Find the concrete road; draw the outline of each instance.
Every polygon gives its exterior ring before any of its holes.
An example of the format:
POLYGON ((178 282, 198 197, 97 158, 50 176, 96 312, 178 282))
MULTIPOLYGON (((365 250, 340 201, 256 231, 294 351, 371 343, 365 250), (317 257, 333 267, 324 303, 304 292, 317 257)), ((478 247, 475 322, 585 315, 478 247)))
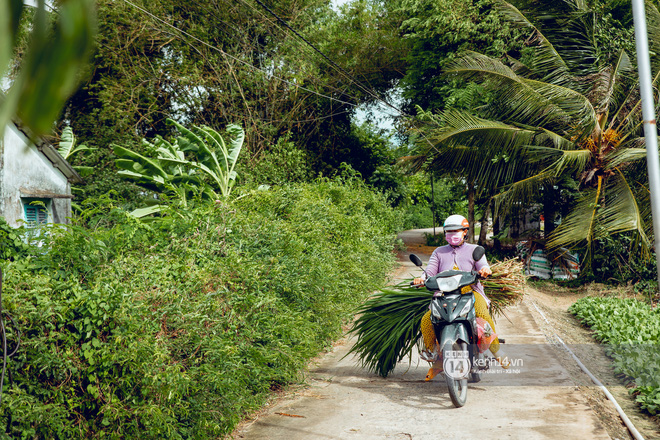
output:
MULTIPOLYGON (((494 365, 480 382, 469 386, 467 405, 457 409, 451 403, 443 376, 439 375, 431 382, 423 382, 429 365, 414 356, 411 365, 406 361, 397 366, 393 374, 386 378, 379 377, 359 367, 354 357, 343 358, 351 345, 351 340, 344 340, 312 370, 311 386, 303 393, 277 403, 239 433, 240 438, 255 440, 399 439, 403 440, 450 439, 607 439, 611 438, 576 386, 574 380, 556 359, 556 348, 549 344, 531 316, 529 305, 524 302, 507 310, 508 320, 502 316, 497 323, 498 334, 507 340, 502 350, 515 363, 507 372, 494 365)), ((420 271, 407 261, 402 261, 398 276, 406 278, 420 271)), ((429 255, 419 254, 425 262, 429 255)), ((406 242, 415 238, 405 237, 406 242)))

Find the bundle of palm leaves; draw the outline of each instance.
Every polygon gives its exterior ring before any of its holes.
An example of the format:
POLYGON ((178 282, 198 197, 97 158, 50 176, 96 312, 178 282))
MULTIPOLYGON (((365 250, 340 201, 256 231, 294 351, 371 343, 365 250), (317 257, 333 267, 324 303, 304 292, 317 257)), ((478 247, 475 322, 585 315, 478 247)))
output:
POLYGON ((491 265, 492 275, 485 280, 481 281, 486 294, 491 301, 490 308, 491 317, 495 318, 499 315, 504 313, 506 307, 522 300, 526 283, 527 277, 524 273, 524 263, 518 258, 504 260, 491 265))
MULTIPOLYGON (((357 310, 357 318, 349 332, 358 338, 348 354, 355 354, 362 366, 384 377, 393 371, 396 364, 410 354, 421 338, 421 319, 428 309, 432 296, 426 289, 411 288, 407 282, 378 291, 357 310)), ((501 314, 506 307, 522 299, 526 277, 523 274, 523 264, 518 260, 507 260, 491 265, 493 275, 482 282, 491 301, 491 315, 501 314)))
POLYGON ((396 364, 411 352, 421 336, 421 319, 428 309, 432 294, 425 289, 412 288, 401 284, 388 289, 383 289, 366 301, 357 311, 358 316, 349 332, 357 336, 357 340, 349 352, 357 355, 362 366, 385 377, 393 370, 396 364))

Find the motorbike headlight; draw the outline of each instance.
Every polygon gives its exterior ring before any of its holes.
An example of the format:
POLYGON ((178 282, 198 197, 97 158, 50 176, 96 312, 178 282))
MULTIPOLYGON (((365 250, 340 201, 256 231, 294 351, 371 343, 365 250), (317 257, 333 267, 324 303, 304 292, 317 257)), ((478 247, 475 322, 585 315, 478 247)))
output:
POLYGON ((450 276, 452 277, 441 278, 437 278, 438 289, 444 292, 450 292, 457 289, 460 283, 461 279, 461 275, 450 276))

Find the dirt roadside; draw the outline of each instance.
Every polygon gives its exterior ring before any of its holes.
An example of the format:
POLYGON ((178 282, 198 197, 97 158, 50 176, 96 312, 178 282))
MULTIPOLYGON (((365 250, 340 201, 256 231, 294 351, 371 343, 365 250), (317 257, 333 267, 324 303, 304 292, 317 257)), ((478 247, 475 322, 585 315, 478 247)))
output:
MULTIPOLYGON (((523 302, 507 311, 507 317, 497 319, 498 333, 506 338, 505 351, 513 359, 520 359, 521 366, 509 375, 497 366, 479 383, 470 385, 467 406, 456 410, 451 403, 444 382, 440 376, 428 383, 422 381, 428 366, 414 355, 411 362, 403 361, 388 378, 381 378, 361 368, 352 357, 344 357, 353 342, 349 339, 341 340, 310 369, 308 385, 288 392, 275 399, 260 412, 237 428, 230 438, 251 440, 266 439, 435 439, 440 435, 447 439, 490 438, 531 439, 626 439, 631 438, 612 405, 579 368, 574 361, 556 342, 552 335, 558 334, 612 393, 646 439, 660 439, 659 425, 637 409, 623 382, 612 373, 607 359, 588 333, 566 310, 573 301, 591 292, 551 291, 530 287, 523 302)), ((399 278, 408 278, 419 271, 407 261, 408 252, 416 252, 425 262, 433 249, 423 245, 420 230, 401 235, 409 249, 400 255, 400 266, 395 275, 399 278)))
MULTIPOLYGON (((589 370, 610 392, 636 428, 645 439, 660 439, 660 420, 642 412, 629 392, 629 382, 624 378, 614 373, 611 363, 602 346, 595 343, 590 330, 582 326, 576 318, 567 311, 568 307, 581 297, 600 295, 599 290, 587 288, 577 292, 552 286, 542 288, 529 288, 526 301, 533 302, 540 311, 533 309, 535 319, 541 329, 549 335, 556 334, 563 340, 589 370)), ((558 359, 579 384, 580 391, 606 428, 612 437, 624 437, 628 432, 621 420, 614 406, 599 389, 578 366, 574 359, 564 349, 558 349, 558 359)))

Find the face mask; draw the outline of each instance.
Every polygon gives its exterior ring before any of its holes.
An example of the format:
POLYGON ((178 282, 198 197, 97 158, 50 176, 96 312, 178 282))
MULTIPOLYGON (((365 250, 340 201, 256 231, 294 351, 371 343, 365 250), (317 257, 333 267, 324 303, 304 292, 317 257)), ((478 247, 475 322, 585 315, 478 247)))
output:
POLYGON ((463 242, 464 236, 463 231, 453 231, 451 232, 447 232, 445 233, 445 237, 448 243, 453 246, 457 246, 461 244, 463 242))

